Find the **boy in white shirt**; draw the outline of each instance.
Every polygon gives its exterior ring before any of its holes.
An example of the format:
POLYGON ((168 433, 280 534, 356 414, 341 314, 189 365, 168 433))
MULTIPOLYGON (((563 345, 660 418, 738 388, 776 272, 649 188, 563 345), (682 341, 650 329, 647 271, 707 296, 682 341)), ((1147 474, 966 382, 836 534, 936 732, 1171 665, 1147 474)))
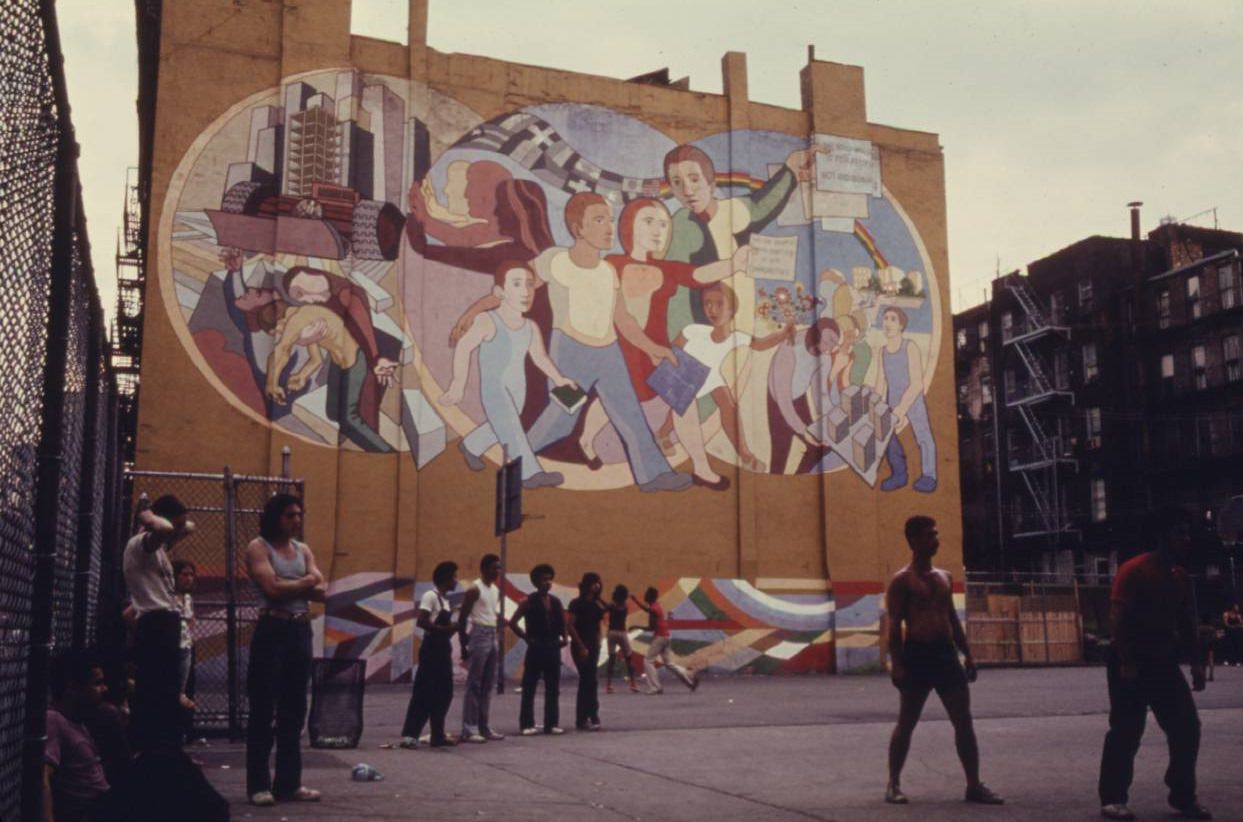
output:
POLYGON ((504 740, 504 735, 491 729, 489 719, 490 700, 499 662, 498 631, 503 628, 499 614, 500 598, 502 594, 499 579, 501 570, 500 559, 496 554, 485 554, 480 561, 480 576, 466 592, 460 611, 459 636, 463 663, 469 665, 464 698, 462 740, 472 743, 504 740), (467 625, 471 626, 468 635, 467 625))
POLYGON ((400 747, 410 749, 417 747, 417 741, 425 724, 431 722, 431 747, 444 747, 457 744, 445 736, 445 718, 453 697, 452 659, 450 640, 458 628, 452 619, 452 610, 446 595, 457 587, 457 564, 446 561, 437 565, 433 573, 434 587, 421 597, 416 615, 416 624, 424 632, 411 697, 403 727, 400 747))

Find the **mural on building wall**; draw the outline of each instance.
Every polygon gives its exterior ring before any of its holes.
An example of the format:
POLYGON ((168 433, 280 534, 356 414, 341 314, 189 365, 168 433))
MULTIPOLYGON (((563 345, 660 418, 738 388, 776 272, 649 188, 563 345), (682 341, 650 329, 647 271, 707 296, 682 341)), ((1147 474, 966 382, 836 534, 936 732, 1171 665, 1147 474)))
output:
POLYGON ((298 76, 229 110, 193 144, 172 181, 160 233, 163 288, 175 324, 206 376, 237 408, 316 444, 374 452, 408 452, 420 468, 433 459, 461 460, 473 470, 521 455, 526 488, 609 489, 635 484, 649 491, 728 488, 725 465, 759 473, 798 474, 848 470, 878 489, 936 489, 936 442, 924 401, 940 343, 938 282, 915 228, 885 187, 878 149, 870 143, 827 135, 804 138, 759 129, 716 134, 682 145, 640 119, 589 104, 529 106, 485 121, 465 106, 416 82, 343 70, 298 76), (917 453, 908 453, 897 434, 906 429, 917 453))

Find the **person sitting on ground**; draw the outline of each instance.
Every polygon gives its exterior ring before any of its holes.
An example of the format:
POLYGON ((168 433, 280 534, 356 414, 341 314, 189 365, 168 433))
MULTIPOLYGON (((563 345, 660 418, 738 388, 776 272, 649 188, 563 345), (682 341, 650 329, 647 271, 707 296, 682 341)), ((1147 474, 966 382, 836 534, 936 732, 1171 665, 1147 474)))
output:
POLYGON ((905 534, 913 559, 892 578, 886 594, 892 681, 900 694, 900 713, 889 745, 889 779, 884 798, 890 804, 907 804, 909 800, 900 788, 900 777, 909 749, 912 735, 930 692, 936 690, 954 728, 956 749, 967 779, 964 801, 997 806, 1005 801, 980 781, 978 747, 971 714, 968 683, 976 681, 976 667, 953 602, 951 576, 947 571, 933 567, 932 560, 940 546, 935 520, 918 514, 905 521, 905 534), (965 671, 958 657, 960 650, 965 660, 965 671))
POLYGON ((51 703, 47 710, 43 773, 44 819, 50 822, 79 822, 93 818, 105 803, 110 787, 96 742, 84 723, 95 713, 106 692, 104 673, 93 653, 82 651, 71 651, 53 660, 51 671, 51 703))
POLYGON ((412 749, 416 747, 424 725, 430 722, 430 747, 440 748, 456 745, 445 733, 445 719, 453 697, 453 681, 451 639, 459 627, 453 620, 448 594, 458 585, 456 562, 446 561, 438 564, 433 571, 433 588, 422 595, 416 614, 416 625, 424 631, 411 696, 402 730, 401 748, 412 749))
POLYGON ((682 666, 674 662, 671 647, 671 635, 664 609, 659 602, 659 591, 654 587, 648 587, 642 602, 632 595, 631 600, 641 609, 649 614, 649 629, 653 635, 645 659, 645 678, 648 684, 647 694, 654 695, 664 693, 656 663, 659 660, 693 692, 699 686, 699 679, 682 666))
POLYGON ((538 564, 530 571, 530 580, 536 589, 520 603, 509 625, 516 635, 526 643, 527 647, 521 684, 520 731, 523 736, 530 736, 539 732, 534 720, 535 693, 541 678, 545 688, 544 719, 544 734, 561 735, 565 732, 559 725, 559 694, 561 651, 569 642, 566 616, 560 600, 549 593, 556 572, 550 564, 538 564))

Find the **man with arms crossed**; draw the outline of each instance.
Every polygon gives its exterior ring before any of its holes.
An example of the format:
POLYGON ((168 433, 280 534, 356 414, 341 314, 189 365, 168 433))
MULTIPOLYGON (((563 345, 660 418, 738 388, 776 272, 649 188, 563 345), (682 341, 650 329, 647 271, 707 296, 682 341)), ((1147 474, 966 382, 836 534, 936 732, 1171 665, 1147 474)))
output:
POLYGON ((908 804, 908 799, 900 788, 900 777, 914 730, 930 691, 936 690, 954 727, 956 749, 968 780, 964 801, 982 804, 1003 804, 1004 800, 985 786, 979 779, 979 755, 970 709, 968 684, 976 679, 976 668, 953 603, 951 574, 931 564, 940 544, 934 519, 919 515, 907 519, 904 532, 912 554, 912 560, 894 576, 886 594, 886 607, 889 619, 889 646, 892 663, 891 676, 901 695, 898 721, 889 744, 889 780, 884 801, 894 804, 908 804), (965 657, 966 669, 959 662, 958 651, 965 657))

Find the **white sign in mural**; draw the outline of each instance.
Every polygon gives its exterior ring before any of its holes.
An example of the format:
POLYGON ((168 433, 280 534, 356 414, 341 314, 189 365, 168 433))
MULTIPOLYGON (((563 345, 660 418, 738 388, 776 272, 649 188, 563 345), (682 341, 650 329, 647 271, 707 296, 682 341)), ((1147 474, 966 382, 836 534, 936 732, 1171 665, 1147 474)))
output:
MULTIPOLYGON (((816 154, 816 167, 815 186, 817 191, 878 196, 880 184, 880 169, 878 155, 870 141, 847 138, 824 134, 815 134, 814 143, 828 149, 816 154)), ((815 216, 838 216, 825 214, 815 216)))

